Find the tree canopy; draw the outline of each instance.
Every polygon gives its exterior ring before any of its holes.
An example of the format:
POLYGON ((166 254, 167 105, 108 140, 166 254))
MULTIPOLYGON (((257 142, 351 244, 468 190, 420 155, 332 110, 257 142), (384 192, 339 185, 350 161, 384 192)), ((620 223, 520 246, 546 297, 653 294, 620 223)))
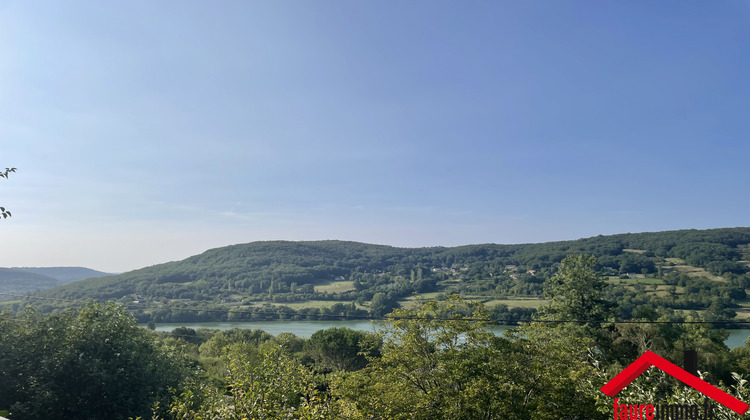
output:
POLYGON ((182 360, 174 354, 169 354, 158 347, 154 337, 147 330, 137 327, 134 318, 116 304, 90 304, 81 308, 45 317, 29 308, 16 318, 7 313, 0 314, 0 358, 2 365, 0 372, 0 409, 6 409, 13 413, 13 419, 33 419, 37 420, 66 418, 87 419, 125 419, 134 415, 148 415, 154 402, 166 400, 170 387, 178 387, 186 373, 182 360))

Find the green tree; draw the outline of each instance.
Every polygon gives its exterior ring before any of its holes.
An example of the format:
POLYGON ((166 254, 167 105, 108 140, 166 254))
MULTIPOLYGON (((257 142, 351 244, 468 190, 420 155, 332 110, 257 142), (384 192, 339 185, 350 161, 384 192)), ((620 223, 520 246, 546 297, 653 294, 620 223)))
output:
MULTIPOLYGON (((466 368, 475 364, 469 361, 477 356, 470 349, 486 349, 493 335, 481 329, 482 324, 463 320, 473 315, 486 318, 479 304, 461 300, 458 296, 454 295, 442 302, 429 301, 414 309, 397 309, 392 312, 394 319, 388 320, 381 334, 383 344, 381 358, 371 360, 370 365, 335 384, 334 391, 351 405, 350 410, 363 418, 418 419, 461 418, 460 407, 470 395, 474 401, 482 400, 478 391, 466 392, 470 388, 477 387, 480 383, 472 383, 471 376, 466 368)), ((502 383, 489 380, 497 378, 485 378, 487 383, 502 383)), ((473 366, 472 373, 479 366, 473 366)))
MULTIPOLYGON (((16 171, 16 168, 6 168, 5 171, 0 171, 0 177, 3 178, 7 179, 9 174, 16 171)), ((11 212, 9 211, 4 207, 0 207, 0 216, 4 219, 11 216, 11 212)))
POLYGON ((384 293, 380 292, 374 295, 371 302, 370 309, 371 316, 376 317, 380 317, 384 316, 390 312, 395 308, 399 308, 399 304, 396 299, 384 293))
POLYGON ((339 371, 344 370, 357 370, 366 366, 368 360, 367 356, 374 357, 377 353, 377 339, 370 334, 361 331, 357 331, 347 328, 334 328, 316 331, 305 343, 304 347, 305 353, 315 361, 317 370, 339 371))
POLYGON ((200 353, 202 357, 210 357, 217 358, 225 355, 225 349, 229 346, 236 343, 249 343, 256 347, 272 338, 272 336, 264 331, 259 329, 254 330, 234 328, 232 329, 218 332, 205 342, 200 345, 200 353))
POLYGON ((91 304, 78 309, 43 317, 29 309, 18 317, 3 316, 0 329, 0 359, 4 365, 0 372, 0 408, 8 408, 13 419, 121 419, 150 413, 154 402, 169 401, 169 388, 178 388, 187 374, 184 366, 176 355, 166 353, 158 346, 153 333, 136 325, 135 319, 116 304, 91 304))
POLYGON ((606 284, 602 278, 598 276, 595 270, 596 264, 596 257, 584 255, 571 255, 562 260, 562 264, 557 273, 549 279, 545 293, 550 302, 540 308, 539 314, 542 319, 548 320, 571 321, 579 321, 587 325, 595 325, 608 319, 612 315, 613 304, 603 297, 602 292, 606 284))
POLYGON ((597 390, 606 382, 601 379, 597 380, 594 368, 596 361, 593 356, 596 352, 596 342, 587 333, 584 328, 576 325, 563 325, 551 326, 547 324, 531 323, 509 333, 516 347, 514 353, 508 355, 506 359, 508 363, 516 366, 512 379, 525 393, 521 401, 515 401, 519 415, 512 418, 527 419, 589 419, 600 418, 596 414, 596 398, 592 397, 592 390, 597 390))
POLYGON ((351 418, 426 419, 530 419, 589 418, 596 414, 594 401, 581 392, 582 382, 590 368, 586 360, 587 341, 562 339, 560 331, 543 328, 509 337, 498 337, 486 330, 488 316, 481 303, 466 301, 454 294, 441 301, 431 300, 416 308, 395 310, 382 331, 382 358, 372 358, 367 368, 340 377, 332 385, 334 397, 351 418))
POLYGON ((247 343, 237 343, 228 347, 226 353, 226 387, 218 388, 212 384, 196 383, 171 402, 168 418, 177 419, 210 419, 215 420, 230 419, 234 420, 247 419, 323 419, 330 418, 330 401, 319 393, 313 372, 291 356, 279 346, 274 346, 262 354, 259 361, 254 358, 248 358, 247 343))

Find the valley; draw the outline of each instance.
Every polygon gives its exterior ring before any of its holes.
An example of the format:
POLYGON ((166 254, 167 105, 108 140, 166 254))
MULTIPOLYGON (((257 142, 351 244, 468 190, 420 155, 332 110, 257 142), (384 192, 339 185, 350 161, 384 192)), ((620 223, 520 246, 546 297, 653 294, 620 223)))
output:
POLYGON ((141 322, 188 322, 361 319, 380 318, 396 307, 409 307, 428 299, 443 299, 452 293, 485 304, 496 323, 509 324, 531 319, 539 306, 545 303, 545 286, 566 255, 585 254, 597 257, 597 272, 608 284, 604 294, 617 305, 616 319, 683 319, 692 315, 738 328, 750 316, 748 248, 750 244, 750 228, 728 228, 613 235, 550 243, 509 245, 483 244, 453 247, 405 248, 340 241, 291 242, 287 241, 256 242, 213 249, 181 261, 166 263, 114 276, 92 278, 37 292, 26 298, 16 298, 0 303, 5 308, 16 310, 30 303, 44 312, 76 305, 82 302, 112 300, 125 307, 141 322))

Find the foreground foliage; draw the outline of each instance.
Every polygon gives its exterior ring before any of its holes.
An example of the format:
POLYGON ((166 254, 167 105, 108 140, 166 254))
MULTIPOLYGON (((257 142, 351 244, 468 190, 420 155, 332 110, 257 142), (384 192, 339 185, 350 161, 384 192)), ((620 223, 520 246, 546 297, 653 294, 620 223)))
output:
MULTIPOLYGON (((603 283, 590 256, 572 256, 562 260, 560 269, 547 285, 548 304, 540 309, 536 320, 498 337, 485 330, 490 318, 482 304, 451 295, 439 300, 420 301, 410 308, 393 310, 376 335, 337 327, 320 331, 307 340, 286 333, 274 337, 259 330, 212 330, 181 328, 165 334, 137 328, 134 319, 116 304, 93 305, 45 317, 29 309, 17 316, 5 312, 0 317, 0 411, 10 411, 10 419, 99 418, 151 418, 157 420, 240 419, 595 419, 612 417, 612 400, 599 390, 602 385, 648 349, 678 363, 685 349, 698 350, 701 374, 706 380, 747 401, 750 393, 742 376, 750 373, 750 345, 729 351, 723 342, 727 335, 707 324, 673 323, 612 323, 616 303, 599 294, 603 283), (570 316, 581 322, 565 322, 570 316)), ((698 404, 703 400, 693 391, 652 368, 620 393, 621 403, 698 404)), ((737 418, 734 414, 718 406, 716 418, 737 418)))
POLYGON ((159 347, 153 334, 136 326, 134 318, 121 308, 113 304, 102 305, 92 304, 78 310, 44 317, 29 309, 16 318, 7 313, 0 315, 0 409, 10 410, 14 419, 31 419, 35 420, 69 418, 82 419, 126 419, 130 416, 149 413, 154 402, 169 399, 169 389, 178 386, 187 373, 180 356, 159 347))
POLYGON ((225 358, 227 364, 226 375, 227 385, 224 389, 204 383, 193 383, 171 403, 168 415, 171 419, 212 419, 216 420, 318 418, 329 411, 326 399, 320 396, 316 388, 316 383, 313 372, 287 353, 281 347, 277 346, 262 354, 258 361, 253 359, 247 355, 254 352, 242 346, 228 347, 225 358))
POLYGON ((349 406, 352 418, 430 419, 538 419, 553 418, 570 413, 569 401, 578 415, 595 412, 594 401, 576 393, 578 378, 587 370, 586 355, 578 342, 574 347, 559 340, 551 342, 549 337, 529 330, 528 339, 520 336, 498 337, 485 330, 483 322, 474 319, 488 319, 480 304, 464 301, 454 295, 444 301, 429 301, 415 309, 394 311, 391 315, 395 317, 381 334, 384 343, 381 358, 373 359, 365 369, 339 378, 336 384, 337 396, 349 406), (567 401, 551 412, 557 401, 567 401))

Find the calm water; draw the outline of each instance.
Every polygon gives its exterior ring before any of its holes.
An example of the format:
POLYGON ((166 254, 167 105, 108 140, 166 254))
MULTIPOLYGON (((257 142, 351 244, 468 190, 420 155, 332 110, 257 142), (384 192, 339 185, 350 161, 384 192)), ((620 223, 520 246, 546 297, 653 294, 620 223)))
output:
MULTIPOLYGON (((185 327, 194 329, 203 328, 225 330, 233 328, 254 329, 261 329, 273 335, 277 335, 284 332, 291 333, 304 338, 308 338, 316 331, 333 327, 345 327, 357 330, 372 332, 377 331, 379 323, 365 320, 343 320, 339 321, 289 321, 225 322, 185 323, 162 323, 156 324, 156 331, 170 331, 179 327, 185 327)), ((729 337, 724 343, 730 348, 741 347, 750 334, 750 328, 741 330, 729 330, 729 337)), ((501 334, 510 327, 498 326, 491 329, 495 334, 501 334)))
POLYGON ((343 320, 339 321, 265 321, 243 322, 210 322, 188 323, 156 323, 156 331, 170 331, 179 327, 185 327, 195 329, 202 328, 226 330, 234 328, 247 329, 260 329, 272 335, 277 335, 284 332, 293 334, 299 337, 308 338, 316 331, 333 327, 346 327, 351 329, 372 332, 376 331, 377 325, 367 320, 343 320))

